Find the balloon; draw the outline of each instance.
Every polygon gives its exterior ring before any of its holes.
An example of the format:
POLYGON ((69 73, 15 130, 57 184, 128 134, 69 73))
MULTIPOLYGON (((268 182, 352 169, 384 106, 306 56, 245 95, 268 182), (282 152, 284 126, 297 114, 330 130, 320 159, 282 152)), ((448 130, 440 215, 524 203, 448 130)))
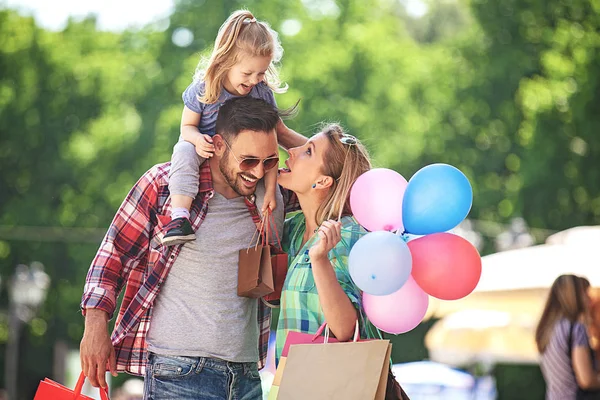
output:
POLYGON ((398 291, 386 296, 374 296, 367 293, 363 293, 363 306, 367 316, 371 323, 381 330, 389 333, 396 334, 404 333, 413 329, 421 322, 425 315, 429 304, 429 298, 425 292, 421 289, 411 276, 407 281, 398 291))
POLYGON ((362 174, 355 182, 351 190, 350 199, 350 203, 353 215, 361 225, 370 231, 386 230, 385 231, 403 230, 402 215, 402 201, 407 183, 406 179, 401 175, 393 170, 382 168, 370 170, 362 174))
POLYGON ((350 252, 348 260, 350 275, 357 286, 364 292, 375 295, 386 295, 395 292, 407 281, 411 272, 412 260, 408 246, 401 237, 390 232, 379 231, 366 234, 355 243, 350 252))
POLYGON ((410 233, 423 235, 447 231, 457 226, 468 214, 472 205, 473 194, 471 185, 465 175, 455 167, 445 164, 432 164, 421 169, 412 176, 406 188, 402 206, 403 221, 405 230, 410 233))
POLYGON ((474 290, 480 279, 482 268, 481 258, 475 247, 462 237, 448 233, 436 233, 413 240, 408 243, 413 260, 412 276, 421 288, 430 295, 443 300, 455 300, 465 297, 474 290))

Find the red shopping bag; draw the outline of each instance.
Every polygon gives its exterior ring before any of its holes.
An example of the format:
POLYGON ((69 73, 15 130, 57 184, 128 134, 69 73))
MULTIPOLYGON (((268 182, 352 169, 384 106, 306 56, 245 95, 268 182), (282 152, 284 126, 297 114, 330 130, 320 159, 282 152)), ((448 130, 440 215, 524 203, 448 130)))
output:
MULTIPOLYGON (((40 382, 34 398, 34 400, 93 400, 93 398, 80 394, 85 380, 85 376, 83 372, 79 376, 75 389, 73 390, 47 378, 40 382)), ((108 392, 108 388, 99 388, 101 400, 109 400, 108 392)))

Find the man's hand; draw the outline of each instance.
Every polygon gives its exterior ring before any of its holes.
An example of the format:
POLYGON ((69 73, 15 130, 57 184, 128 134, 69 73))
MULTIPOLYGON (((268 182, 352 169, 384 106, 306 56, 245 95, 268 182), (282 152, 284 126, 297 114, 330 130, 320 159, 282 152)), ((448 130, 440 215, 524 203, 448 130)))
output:
POLYGON ((105 376, 107 368, 113 376, 117 377, 115 351, 108 332, 108 316, 106 312, 95 309, 88 309, 86 312, 84 334, 80 346, 80 357, 82 370, 90 382, 93 387, 107 387, 105 376))

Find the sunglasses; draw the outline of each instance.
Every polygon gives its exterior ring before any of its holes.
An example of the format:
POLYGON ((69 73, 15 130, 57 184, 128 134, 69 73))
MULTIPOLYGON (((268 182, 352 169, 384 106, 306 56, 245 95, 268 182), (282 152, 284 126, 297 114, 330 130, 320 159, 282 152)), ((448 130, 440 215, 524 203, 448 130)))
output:
MULTIPOLYGON (((340 142, 345 145, 348 146, 346 152, 345 158, 344 159, 344 163, 342 169, 342 173, 345 167, 348 156, 348 155, 350 151, 350 147, 357 144, 359 140, 355 137, 351 135, 343 133, 339 138, 340 142)), ((336 177, 336 182, 340 180, 341 176, 337 178, 336 177)))
POLYGON ((279 157, 277 156, 267 158, 263 159, 251 157, 245 158, 241 160, 236 156, 228 142, 224 140, 229 150, 239 165, 239 168, 243 171, 247 171, 252 169, 259 165, 262 162, 265 171, 269 170, 273 168, 279 164, 279 157))
POLYGON ((355 145, 358 143, 358 139, 355 137, 351 135, 347 134, 343 134, 340 138, 340 142, 345 145, 355 145))

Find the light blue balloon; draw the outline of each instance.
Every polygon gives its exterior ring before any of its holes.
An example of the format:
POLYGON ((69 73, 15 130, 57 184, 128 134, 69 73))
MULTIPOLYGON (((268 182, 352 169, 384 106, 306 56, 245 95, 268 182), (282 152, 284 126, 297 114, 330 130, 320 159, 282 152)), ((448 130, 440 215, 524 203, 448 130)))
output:
POLYGON ((404 195, 402 214, 405 231, 412 234, 423 235, 447 231, 454 228, 464 220, 471 209, 473 198, 473 192, 469 180, 461 171, 451 165, 443 164, 432 164, 421 169, 414 174, 409 181, 404 195))
POLYGON ((354 282, 362 291, 374 295, 387 295, 395 292, 401 288, 408 279, 412 270, 412 259, 409 248, 401 236, 385 231, 376 231, 367 234, 356 242, 350 252, 348 261, 350 274, 354 282))

